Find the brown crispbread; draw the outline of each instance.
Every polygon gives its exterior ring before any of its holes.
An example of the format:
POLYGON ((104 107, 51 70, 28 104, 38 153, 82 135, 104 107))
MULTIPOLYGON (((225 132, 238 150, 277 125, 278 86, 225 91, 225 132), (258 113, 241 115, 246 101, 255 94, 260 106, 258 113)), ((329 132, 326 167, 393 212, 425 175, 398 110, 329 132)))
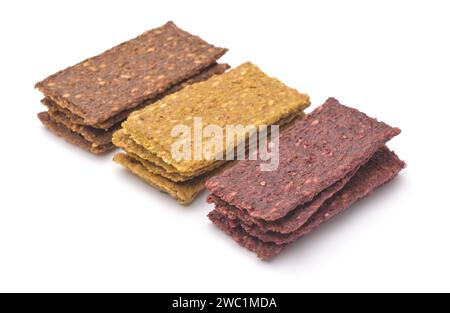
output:
POLYGON ((49 114, 52 120, 58 123, 63 125, 67 128, 71 130, 72 132, 80 134, 83 138, 92 143, 99 145, 110 145, 112 142, 112 137, 114 133, 121 125, 115 125, 112 129, 108 130, 99 129, 88 126, 81 125, 73 123, 63 112, 49 109, 47 113, 49 114))
POLYGON ((170 89, 159 95, 156 98, 144 101, 143 103, 132 109, 125 110, 115 115, 103 122, 92 125, 87 124, 82 117, 75 115, 71 111, 60 106, 49 98, 46 98, 41 101, 49 110, 57 111, 64 114, 68 118, 70 119, 73 124, 84 126, 90 126, 99 129, 108 130, 115 127, 126 119, 131 112, 145 107, 170 94, 174 93, 191 84, 206 80, 215 75, 219 75, 225 72, 230 66, 227 64, 221 64, 215 63, 200 73, 182 82, 171 87, 170 89))
POLYGON ((217 48, 194 36, 180 29, 174 23, 170 22, 163 26, 147 32, 136 38, 110 49, 102 54, 59 72, 36 84, 36 87, 59 106, 68 110, 75 115, 80 117, 86 125, 94 126, 107 120, 123 111, 133 109, 148 99, 152 99, 165 92, 173 86, 198 74, 216 62, 227 50, 222 48, 217 48))
POLYGON ((52 132, 58 136, 62 138, 68 142, 77 146, 87 151, 89 151, 95 154, 103 154, 114 149, 113 144, 100 145, 90 142, 78 133, 72 131, 64 125, 57 122, 52 119, 48 112, 42 112, 38 114, 38 117, 43 124, 52 132))
POLYGON ((71 137, 70 141, 84 147, 92 146, 88 151, 94 150, 98 153, 103 150, 96 147, 112 149, 112 133, 120 128, 122 122, 135 110, 143 108, 162 98, 187 86, 223 73, 229 68, 229 64, 218 64, 217 61, 228 49, 214 47, 203 40, 180 29, 172 21, 167 24, 147 32, 136 38, 121 44, 101 54, 59 72, 36 84, 36 87, 46 96, 42 102, 48 109, 48 114, 42 119, 46 127, 60 135, 64 133, 65 138, 71 137))

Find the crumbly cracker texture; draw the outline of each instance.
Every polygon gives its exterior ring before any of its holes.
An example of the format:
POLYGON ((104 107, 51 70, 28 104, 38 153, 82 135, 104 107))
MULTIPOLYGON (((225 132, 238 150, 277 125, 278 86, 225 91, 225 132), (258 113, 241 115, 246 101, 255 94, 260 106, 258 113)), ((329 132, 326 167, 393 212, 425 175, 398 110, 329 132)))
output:
POLYGON ((180 29, 172 21, 163 26, 149 31, 134 39, 119 45, 95 57, 82 62, 57 73, 36 84, 37 88, 47 97, 79 117, 88 125, 94 125, 106 121, 120 112, 134 108, 146 100, 154 98, 175 85, 199 73, 211 65, 228 50, 214 47, 203 40, 180 29))
MULTIPOLYGON (((171 136, 172 129, 178 125, 193 126, 194 117, 202 118, 203 125, 217 125, 225 129, 225 125, 273 125, 279 121, 298 114, 310 104, 308 96, 288 87, 277 79, 269 77, 256 66, 250 63, 246 63, 221 75, 215 76, 204 82, 188 86, 182 90, 163 99, 148 107, 133 113, 122 125, 125 131, 135 142, 177 169, 178 173, 193 173, 211 165, 215 160, 184 160, 178 161, 172 158, 171 147, 176 139, 171 136)), ((191 137, 192 147, 194 143, 191 137)), ((207 139, 203 139, 204 144, 207 139)))

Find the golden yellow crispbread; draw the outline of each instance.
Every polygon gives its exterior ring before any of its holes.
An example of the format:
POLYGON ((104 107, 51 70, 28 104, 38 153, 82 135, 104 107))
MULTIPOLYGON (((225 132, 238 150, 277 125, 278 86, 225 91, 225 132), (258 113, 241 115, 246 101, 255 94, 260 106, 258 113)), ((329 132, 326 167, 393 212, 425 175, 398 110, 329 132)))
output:
POLYGON ((183 182, 176 182, 151 172, 140 162, 136 159, 128 155, 121 153, 114 155, 114 161, 129 170, 130 172, 144 180, 144 181, 162 192, 166 193, 177 200, 181 205, 189 205, 201 191, 205 189, 204 185, 206 180, 210 178, 211 176, 219 173, 223 168, 195 178, 189 181, 183 182))
MULTIPOLYGON (((166 97, 150 106, 131 114, 129 118, 123 124, 124 131, 135 143, 175 169, 178 174, 183 175, 201 172, 204 168, 210 168, 217 160, 175 160, 171 154, 172 144, 178 139, 171 136, 172 129, 179 124, 193 127, 194 117, 202 118, 203 125, 217 125, 225 129, 226 125, 271 125, 297 114, 310 105, 308 96, 286 86, 280 81, 265 74, 256 66, 250 63, 246 63, 222 75, 213 77, 207 81, 188 86, 179 92, 166 97)), ((144 157, 139 153, 135 153, 139 156, 144 157)), ((203 139, 204 144, 207 139, 203 139)), ((194 143, 191 137, 193 147, 194 143)))
POLYGON ((225 163, 225 161, 219 161, 212 164, 208 167, 203 168, 201 171, 191 172, 179 173, 176 168, 169 164, 165 162, 154 154, 147 150, 143 147, 134 142, 126 132, 122 129, 113 134, 113 142, 116 146, 125 150, 128 154, 132 154, 138 156, 138 157, 163 169, 165 173, 164 177, 171 177, 168 175, 174 174, 181 179, 177 181, 186 181, 219 167, 225 163))
POLYGON ((161 176, 170 180, 174 182, 185 182, 191 180, 195 178, 195 176, 191 177, 182 176, 182 175, 175 173, 170 173, 166 171, 165 170, 165 169, 155 164, 144 159, 133 153, 127 152, 127 155, 136 160, 140 162, 146 169, 148 171, 151 173, 161 176))
MULTIPOLYGON (((122 129, 114 133, 113 142, 116 146, 122 148, 128 155, 137 160, 152 173, 162 176, 176 182, 182 182, 190 180, 196 177, 214 170, 224 165, 228 161, 224 160, 215 162, 199 171, 191 173, 178 173, 176 169, 171 165, 166 163, 161 159, 133 141, 125 131, 122 129)), ((300 113, 280 121, 278 123, 282 128, 287 127, 295 119, 304 115, 301 111, 300 113)), ((246 147, 246 151, 248 152, 248 147, 246 147)))

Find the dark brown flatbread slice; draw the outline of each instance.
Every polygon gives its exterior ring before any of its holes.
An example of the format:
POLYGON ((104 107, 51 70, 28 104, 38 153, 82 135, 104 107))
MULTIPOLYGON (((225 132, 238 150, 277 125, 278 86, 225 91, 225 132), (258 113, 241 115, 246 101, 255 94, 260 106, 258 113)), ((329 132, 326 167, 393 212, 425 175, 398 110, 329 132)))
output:
MULTIPOLYGON (((81 119, 68 110, 60 107, 50 99, 46 98, 41 101, 48 109, 47 114, 41 114, 40 119, 45 126, 68 141, 94 153, 99 154, 107 152, 116 148, 112 144, 112 137, 115 131, 119 129, 121 125, 121 121, 113 125, 108 125, 109 129, 101 129, 75 123, 81 119)), ((215 64, 199 74, 184 82, 173 87, 161 96, 162 97, 168 94, 178 91, 186 86, 202 80, 206 80, 214 75, 223 73, 229 68, 229 64, 215 64)), ((126 112, 120 113, 126 118, 126 112)), ((151 104, 150 102, 145 104, 151 104)))
POLYGON ((281 219, 299 206, 312 201, 319 193, 333 185, 368 161, 370 157, 388 141, 401 132, 398 128, 393 128, 356 110, 342 105, 335 98, 331 98, 304 119, 298 121, 280 136, 280 163, 277 171, 262 172, 260 168, 261 161, 243 161, 224 173, 213 178, 206 183, 206 187, 215 195, 230 204, 240 209, 248 211, 250 216, 272 222, 281 219))
POLYGON ((237 220, 231 220, 226 216, 215 210, 209 214, 209 218, 220 228, 231 236, 237 242, 248 249, 256 253, 262 259, 267 260, 279 254, 286 245, 293 242, 306 235, 328 220, 347 209, 357 201, 370 195, 374 190, 387 183, 397 176, 400 171, 405 167, 405 163, 398 158, 395 154, 386 148, 381 148, 368 163, 361 167, 344 188, 334 196, 325 202, 318 212, 303 226, 291 234, 283 235, 275 232, 262 234, 258 232, 252 234, 237 220))
POLYGON ((60 111, 56 111, 52 109, 49 109, 48 112, 52 120, 64 126, 69 129, 73 132, 80 134, 84 139, 92 143, 99 145, 106 145, 112 143, 112 137, 115 131, 117 131, 120 127, 120 123, 114 126, 109 130, 98 129, 89 126, 79 125, 72 122, 64 113, 60 111))
POLYGON ((114 144, 98 145, 88 141, 82 136, 78 133, 72 131, 63 125, 53 120, 47 112, 42 112, 38 114, 38 117, 43 124, 52 132, 58 136, 61 137, 68 142, 77 146, 87 151, 89 151, 95 154, 103 154, 114 149, 114 144))
POLYGON ((60 106, 80 117, 88 125, 92 126, 104 122, 123 111, 132 109, 149 99, 153 99, 173 86, 199 73, 217 61, 228 50, 221 48, 217 48, 209 44, 200 38, 192 35, 178 28, 172 21, 163 26, 147 32, 134 39, 116 46, 100 55, 82 62, 57 73, 36 84, 37 88, 60 106))
MULTIPOLYGON (((116 125, 122 122, 134 111, 140 109, 157 101, 168 95, 178 91, 189 85, 209 79, 213 76, 222 74, 231 67, 227 64, 221 64, 215 63, 198 74, 188 79, 183 82, 173 86, 171 88, 155 98, 144 102, 136 107, 135 108, 123 111, 117 114, 105 121, 92 126, 97 129, 109 130, 118 126, 116 125)), ((47 98, 46 98, 41 101, 50 110, 57 111, 63 114, 75 124, 86 126, 88 126, 81 117, 74 114, 69 110, 59 106, 53 101, 47 98)))

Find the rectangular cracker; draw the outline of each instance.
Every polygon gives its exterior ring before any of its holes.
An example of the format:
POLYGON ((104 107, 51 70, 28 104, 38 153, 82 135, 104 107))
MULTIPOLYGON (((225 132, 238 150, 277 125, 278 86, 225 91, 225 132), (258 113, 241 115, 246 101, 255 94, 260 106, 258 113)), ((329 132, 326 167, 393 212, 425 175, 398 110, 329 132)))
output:
MULTIPOLYGON (((68 110, 60 107, 50 99, 46 98, 41 101, 48 109, 48 115, 40 121, 45 121, 44 125, 50 130, 65 138, 69 142, 73 143, 88 151, 98 154, 105 153, 115 148, 112 144, 112 137, 115 131, 119 129, 121 125, 121 121, 117 118, 121 116, 125 118, 130 112, 125 111, 108 120, 107 123, 117 120, 119 121, 114 125, 108 124, 108 129, 99 128, 78 124, 80 118, 73 114, 68 110), (60 135, 64 132, 64 136, 60 135), (79 136, 83 137, 83 141, 79 136), (55 123, 59 124, 57 127, 55 123), (48 120, 51 119, 52 123, 48 120)), ((199 74, 181 83, 174 86, 160 96, 160 97, 180 90, 186 86, 209 78, 215 75, 221 74, 229 68, 229 64, 215 64, 199 74)), ((151 105, 151 102, 146 103, 151 105)))
MULTIPOLYGON (((151 185, 175 198, 182 204, 186 205, 190 204, 201 191, 205 188, 204 185, 205 180, 220 173, 234 164, 233 162, 219 161, 214 164, 207 171, 194 175, 190 177, 179 174, 173 167, 132 141, 123 129, 116 132, 113 139, 115 145, 124 149, 127 154, 119 154, 113 158, 117 163, 122 165, 151 185)), ((293 120, 287 119, 283 122, 283 127, 288 127, 293 120)), ((304 117, 302 112, 292 119, 304 117)))
POLYGON ((262 172, 258 166, 261 161, 247 161, 241 162, 228 171, 209 180, 206 185, 213 194, 228 203, 242 210, 246 210, 252 217, 272 222, 283 218, 297 207, 313 200, 318 194, 336 183, 368 161, 386 142, 401 132, 398 128, 393 128, 354 109, 343 106, 336 99, 330 98, 325 103, 303 119, 297 122, 280 135, 280 161, 278 170, 269 172, 262 172))
MULTIPOLYGON (((195 75, 184 81, 173 86, 166 91, 152 99, 145 101, 132 109, 125 110, 113 116, 105 121, 91 126, 98 129, 108 130, 112 128, 117 128, 117 125, 124 121, 132 111, 141 109, 168 95, 176 92, 189 85, 206 80, 215 75, 220 75, 231 67, 227 64, 221 64, 215 63, 198 74, 195 75)), ((41 101, 50 110, 57 111, 64 114, 73 123, 79 125, 88 126, 84 120, 81 117, 74 114, 69 110, 59 106, 58 104, 48 98, 46 98, 41 101)))
MULTIPOLYGON (((224 165, 228 161, 218 161, 205 168, 200 171, 192 173, 179 173, 176 168, 166 162, 133 141, 127 133, 122 129, 114 133, 113 138, 113 143, 118 147, 124 149, 124 151, 135 159, 139 160, 151 173, 160 175, 173 181, 178 182, 187 181, 216 169, 224 165)), ((282 128, 287 127, 296 119, 305 116, 301 113, 278 122, 282 128)))
POLYGON ((232 219, 216 209, 209 214, 210 220, 242 246, 254 252, 263 260, 269 260, 278 254, 289 244, 308 234, 325 222, 347 209, 357 201, 366 197, 371 194, 374 190, 387 183, 397 176, 400 171, 405 167, 405 163, 398 158, 394 153, 385 148, 381 148, 365 165, 361 167, 344 188, 323 204, 319 211, 312 216, 307 223, 292 233, 284 235, 276 232, 262 233, 250 228, 238 219, 232 219))
MULTIPOLYGON (((171 147, 176 139, 171 136, 172 129, 178 125, 193 126, 193 117, 203 118, 203 125, 217 125, 225 129, 225 125, 272 125, 299 112, 310 104, 308 96, 286 86, 277 79, 269 77, 253 64, 246 63, 222 75, 213 77, 207 81, 186 87, 178 93, 168 96, 152 105, 131 114, 123 124, 124 131, 130 136, 135 143, 141 146, 177 169, 180 174, 191 173, 196 173, 212 165, 216 160, 175 160, 171 154, 171 147)), ((208 139, 203 138, 203 144, 208 139)))
POLYGON ((123 111, 132 109, 149 99, 153 99, 173 86, 199 73, 211 65, 228 50, 214 47, 198 37, 190 34, 178 28, 172 21, 163 26, 149 31, 134 39, 119 45, 95 57, 59 72, 36 84, 37 88, 45 95, 63 108, 82 118, 83 122, 92 126, 104 122, 123 111))
MULTIPOLYGON (((289 231, 285 231, 281 233, 268 230, 255 225, 250 225, 244 220, 239 218, 241 225, 247 233, 265 242, 273 242, 277 244, 285 244, 293 242, 298 238, 298 233, 303 234, 304 227, 311 222, 312 218, 319 210, 312 211, 310 207, 305 207, 296 210, 299 210, 308 213, 309 217, 308 219, 303 220, 290 217, 291 224, 296 224, 289 231)), ((384 163, 388 168, 392 168, 399 170, 405 166, 403 162, 399 160, 397 156, 386 147, 383 147, 374 155, 368 163, 364 165, 367 168, 362 172, 375 168, 380 164, 384 163)), ((372 173, 368 179, 371 180, 377 179, 377 173, 372 173)), ((346 180, 345 187, 351 181, 355 181, 359 178, 357 177, 353 180, 353 173, 351 179, 346 180)), ((325 200, 319 209, 327 202, 325 200)), ((330 197, 327 201, 334 198, 330 197)))

